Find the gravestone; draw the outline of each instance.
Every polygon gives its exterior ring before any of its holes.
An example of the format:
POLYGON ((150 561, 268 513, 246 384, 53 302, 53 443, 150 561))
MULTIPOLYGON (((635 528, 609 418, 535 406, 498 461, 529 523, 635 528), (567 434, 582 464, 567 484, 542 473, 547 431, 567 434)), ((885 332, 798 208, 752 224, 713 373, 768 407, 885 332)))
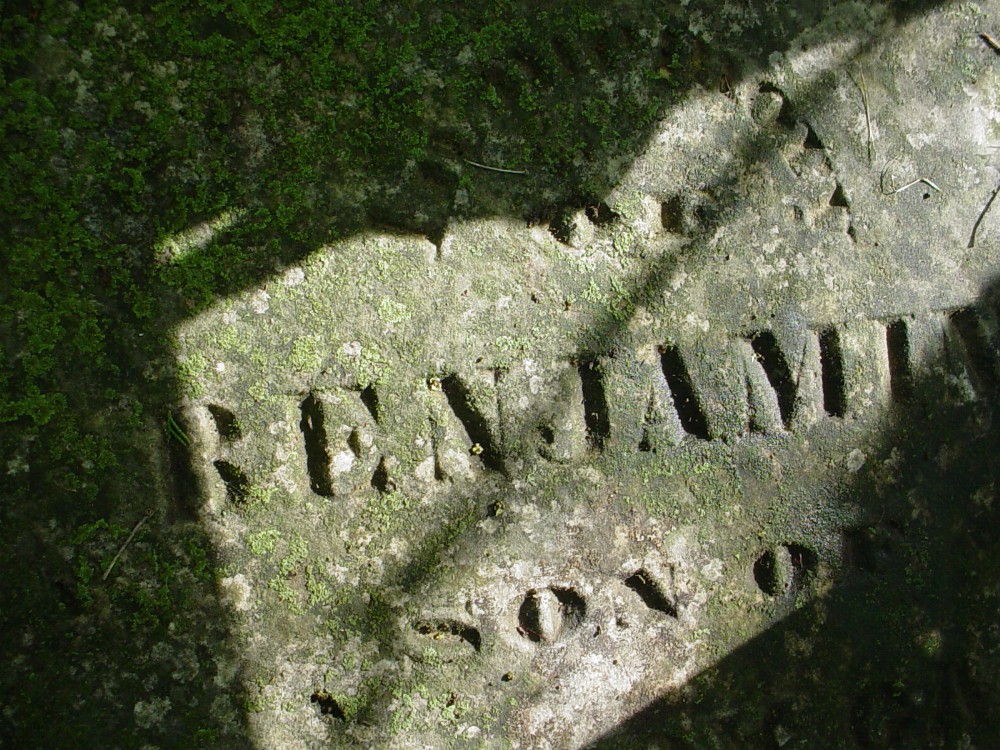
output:
MULTIPOLYGON (((179 327, 177 365, 187 395, 176 411, 191 444, 171 447, 182 470, 176 494, 209 532, 221 565, 220 583, 250 700, 249 732, 260 748, 813 747, 825 735, 838 747, 977 746, 974 715, 995 690, 995 652, 986 622, 955 623, 948 614, 962 587, 941 574, 994 543, 966 536, 996 494, 981 448, 993 439, 989 421, 998 380, 993 275, 1000 262, 991 200, 997 121, 996 53, 978 34, 997 19, 994 6, 950 3, 896 25, 881 4, 840 3, 759 68, 710 89, 694 87, 658 125, 645 150, 596 205, 566 206, 542 223, 455 213, 439 236, 372 230, 329 244, 179 327), (894 626, 927 657, 902 672, 878 661, 894 626), (860 664, 866 679, 846 694, 839 666, 860 664)), ((724 8, 688 19, 707 43, 731 33, 724 8)), ((520 176, 466 165, 474 179, 502 183, 520 176)))

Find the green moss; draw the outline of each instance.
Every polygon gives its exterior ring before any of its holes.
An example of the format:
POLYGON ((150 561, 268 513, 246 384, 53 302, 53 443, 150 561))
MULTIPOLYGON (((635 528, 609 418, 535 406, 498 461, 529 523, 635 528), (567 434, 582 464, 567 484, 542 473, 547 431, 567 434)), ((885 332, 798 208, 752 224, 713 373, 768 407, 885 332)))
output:
MULTIPOLYGON (((71 527, 107 514, 125 488, 150 488, 150 439, 144 432, 181 396, 202 397, 216 375, 206 351, 224 351, 229 374, 244 368, 254 411, 277 405, 276 387, 260 375, 273 365, 269 350, 252 348, 241 324, 221 326, 172 372, 163 364, 176 354, 168 332, 234 293, 252 288, 332 239, 343 237, 375 218, 340 186, 401 185, 400 205, 412 199, 437 219, 451 208, 452 179, 496 210, 490 175, 451 169, 454 153, 530 166, 534 177, 574 196, 586 164, 642 138, 648 112, 633 92, 619 96, 610 110, 595 97, 582 116, 569 82, 589 91, 608 66, 590 52, 601 43, 611 60, 646 54, 649 43, 606 45, 611 15, 579 3, 512 4, 500 1, 438 9, 360 0, 322 9, 298 0, 266 3, 165 0, 150 14, 100 0, 83 4, 43 3, 6 8, 0 19, 0 124, 5 146, 0 181, 7 210, 0 228, 7 277, 0 303, 0 423, 0 453, 28 458, 31 479, 10 479, 12 533, 28 532, 41 516, 71 527), (567 64, 563 49, 583 58, 567 64)), ((117 619, 137 631, 155 631, 174 621, 190 590, 190 577, 207 582, 211 561, 203 541, 186 541, 176 550, 150 535, 125 556, 142 576, 102 588, 98 579, 126 530, 95 527, 74 559, 71 575, 87 607, 112 591, 108 623, 117 619)), ((405 300, 378 303, 388 284, 423 273, 422 257, 409 257, 390 242, 377 248, 365 269, 344 268, 338 293, 365 303, 369 294, 382 321, 400 326, 414 319, 416 306, 405 300)), ((340 361, 362 386, 391 379, 390 363, 406 343, 390 353, 374 347, 340 361)), ((289 362, 302 373, 315 372, 330 354, 318 329, 288 343, 289 362)), ((278 567, 305 574, 310 603, 327 602, 327 585, 293 540, 278 567)), ((371 503, 372 519, 381 530, 401 529, 416 510, 398 495, 371 503)), ((241 514, 257 523, 275 491, 253 483, 241 514)), ((247 546, 256 556, 284 553, 276 529, 251 534, 247 546)), ((541 334, 534 331, 497 342, 508 358, 526 353, 541 334)), ((302 593, 277 580, 278 598, 292 605, 302 593)), ((445 522, 446 533, 429 545, 431 555, 457 531, 445 522)), ((24 597, 26 618, 42 617, 34 599, 24 597)), ((171 443, 171 475, 186 446, 171 443)), ((298 293, 275 287, 272 307, 298 293)), ((253 480, 267 475, 268 466, 252 466, 253 480)), ((316 314, 329 322, 329 304, 316 314)), ((49 713, 45 695, 36 712, 49 713)))

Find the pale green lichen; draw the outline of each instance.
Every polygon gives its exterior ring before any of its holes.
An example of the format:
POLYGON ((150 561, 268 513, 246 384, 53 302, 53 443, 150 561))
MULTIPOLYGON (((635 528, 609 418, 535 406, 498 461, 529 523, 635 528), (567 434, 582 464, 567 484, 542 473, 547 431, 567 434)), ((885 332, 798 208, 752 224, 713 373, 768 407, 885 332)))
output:
POLYGON ((249 386, 246 391, 248 395, 256 401, 263 403, 269 398, 269 387, 266 381, 262 380, 259 380, 249 386))
POLYGON ((636 220, 642 215, 643 209, 643 194, 633 190, 628 190, 620 194, 611 204, 611 209, 617 213, 624 222, 630 222, 636 220))
POLYGON ((268 529, 262 531, 250 534, 247 538, 247 545, 251 552, 259 556, 268 555, 273 552, 280 538, 280 532, 274 529, 268 529))
POLYGON ((316 566, 309 564, 306 568, 306 589, 309 595, 308 603, 310 607, 322 605, 330 603, 334 597, 333 590, 317 571, 316 566))
POLYGON ((309 373, 319 370, 325 357, 326 353, 323 339, 319 335, 309 334, 297 338, 293 342, 288 362, 290 366, 298 372, 309 373))
POLYGON ((250 337, 241 330, 235 326, 221 326, 215 335, 215 345, 224 352, 230 355, 245 355, 250 351, 251 347, 250 337))
POLYGON ((209 361, 205 356, 199 353, 193 353, 178 362, 177 368, 178 374, 178 380, 184 392, 192 398, 199 398, 205 393, 205 379, 208 374, 210 366, 209 361))
POLYGON ((391 325, 400 323, 408 320, 412 317, 412 313, 406 305, 399 302, 392 298, 386 297, 381 300, 378 305, 377 310, 379 317, 386 323, 391 325))
POLYGON ((380 533, 386 533, 392 525, 400 520, 400 514, 410 507, 411 499, 401 491, 394 491, 383 495, 374 496, 367 505, 365 516, 367 522, 380 533))
POLYGON ((601 288, 596 279, 591 278, 587 286, 582 295, 583 299, 599 307, 607 307, 608 303, 608 296, 601 288))
POLYGON ((336 361, 347 369, 352 374, 357 385, 362 388, 383 381, 388 375, 390 368, 390 359, 386 356, 376 347, 370 344, 363 346, 357 342, 350 342, 339 349, 335 356, 336 361))
POLYGON ((268 583, 268 588, 276 593, 279 601, 285 604, 289 613, 296 615, 304 614, 306 610, 301 600, 301 596, 291 586, 286 578, 274 577, 268 583))
POLYGON ((626 224, 621 224, 616 226, 613 235, 612 242, 613 254, 616 259, 622 260, 632 255, 635 251, 639 243, 639 237, 637 232, 630 226, 626 224))
POLYGON ((308 546, 305 540, 301 536, 297 535, 288 542, 286 553, 279 565, 279 573, 283 576, 288 576, 299 571, 308 557, 309 553, 308 546))

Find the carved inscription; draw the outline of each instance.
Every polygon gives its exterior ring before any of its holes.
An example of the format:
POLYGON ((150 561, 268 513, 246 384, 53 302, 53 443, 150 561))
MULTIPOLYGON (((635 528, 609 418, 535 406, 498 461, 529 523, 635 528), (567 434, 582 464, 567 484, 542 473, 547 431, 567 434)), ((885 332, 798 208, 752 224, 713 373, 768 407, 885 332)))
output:
MULTIPOLYGON (((564 464, 608 451, 662 452, 692 441, 732 440, 753 434, 768 435, 805 430, 821 420, 861 416, 873 407, 913 403, 919 373, 943 372, 964 398, 993 391, 1000 381, 992 318, 982 310, 964 308, 927 317, 855 322, 796 331, 760 330, 736 337, 723 346, 700 351, 672 343, 657 345, 653 359, 620 349, 598 357, 572 358, 542 366, 529 361, 520 369, 481 369, 428 376, 426 423, 407 427, 423 457, 413 462, 412 477, 401 473, 398 440, 391 432, 399 427, 385 418, 383 386, 316 389, 296 401, 303 465, 311 492, 324 498, 345 495, 367 486, 387 493, 405 481, 441 482, 471 479, 484 472, 508 473, 508 462, 536 457, 564 464)), ((244 504, 251 487, 250 473, 230 455, 245 431, 237 415, 223 405, 209 404, 218 455, 211 458, 231 503, 244 504)))

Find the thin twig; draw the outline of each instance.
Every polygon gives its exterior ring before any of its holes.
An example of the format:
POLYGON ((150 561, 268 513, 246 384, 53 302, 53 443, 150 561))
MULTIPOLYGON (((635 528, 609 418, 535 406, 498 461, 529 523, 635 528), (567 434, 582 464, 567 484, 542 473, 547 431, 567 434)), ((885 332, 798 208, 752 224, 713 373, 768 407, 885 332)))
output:
POLYGON ((465 159, 464 160, 465 162, 473 166, 483 169, 508 174, 526 175, 529 173, 524 170, 515 170, 502 168, 491 166, 465 159))
MULTIPOLYGON (((899 157, 892 157, 886 164, 880 176, 880 188, 883 195, 894 195, 902 192, 919 184, 924 184, 931 188, 937 192, 942 192, 940 187, 928 178, 922 177, 916 179, 898 188, 891 187, 886 190, 886 178, 889 173, 889 170, 893 162, 898 160, 899 157)), ((893 182, 890 175, 889 183, 893 182)))
POLYGON ((880 189, 883 195, 890 195, 894 192, 892 189, 886 190, 886 178, 891 166, 893 162, 898 160, 898 157, 891 157, 884 167, 880 176, 880 189))
POLYGON ((166 425, 167 433, 185 447, 190 447, 190 439, 184 430, 175 420, 172 414, 168 410, 166 425))
POLYGON ((867 146, 869 162, 871 163, 875 160, 874 137, 870 113, 867 87, 863 71, 859 71, 861 79, 860 83, 849 73, 850 78, 858 88, 861 94, 867 129, 867 146))
POLYGON ((995 200, 1000 192, 1000 183, 994 189, 980 214, 977 219, 973 227, 967 248, 974 248, 976 239, 977 232, 995 200))
POLYGON ((937 192, 941 192, 941 189, 933 182, 930 179, 921 177, 906 184, 894 190, 889 194, 891 195, 900 193, 919 184, 924 184, 931 188, 937 192))
POLYGON ((107 579, 118 560, 144 523, 154 514, 151 509, 139 520, 122 546, 112 560, 103 575, 101 580, 107 580, 107 579))
POLYGON ((979 35, 982 40, 992 49, 997 53, 1000 54, 1000 44, 992 37, 988 33, 982 32, 979 35))

